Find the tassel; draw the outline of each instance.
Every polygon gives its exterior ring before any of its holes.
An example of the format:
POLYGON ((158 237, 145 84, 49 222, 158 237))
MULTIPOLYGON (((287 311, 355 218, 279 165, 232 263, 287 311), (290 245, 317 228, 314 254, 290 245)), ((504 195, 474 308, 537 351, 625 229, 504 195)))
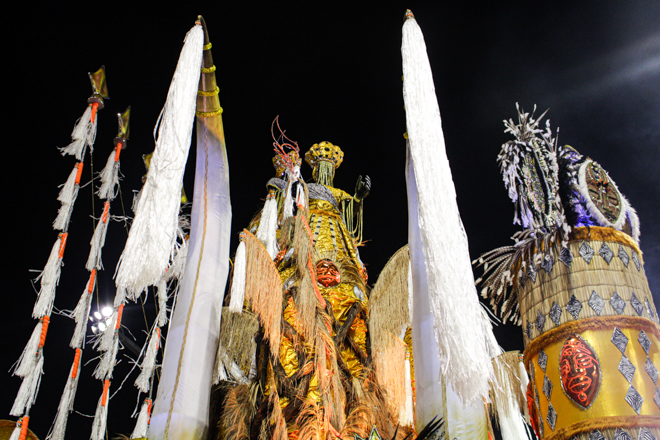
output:
POLYGON ((117 310, 115 310, 106 324, 106 329, 103 333, 100 338, 95 341, 94 347, 97 351, 104 352, 108 351, 112 346, 114 338, 114 329, 116 325, 117 321, 117 310))
POLYGON ((98 190, 97 194, 100 199, 113 200, 117 194, 116 188, 119 183, 119 160, 118 151, 122 150, 116 148, 111 153, 108 158, 106 165, 100 174, 100 178, 101 184, 98 190))
POLYGON ((121 287, 117 287, 114 301, 113 306, 116 308, 120 307, 120 306, 126 302, 127 292, 126 294, 126 289, 121 287))
POLYGON ((117 269, 116 284, 127 289, 129 296, 138 295, 150 285, 155 284, 163 275, 170 264, 176 245, 182 180, 191 140, 202 58, 204 34, 201 25, 196 25, 188 34, 168 94, 167 101, 161 114, 158 139, 130 232, 117 269))
POLYGON ((168 293, 167 284, 165 280, 161 280, 157 286, 158 310, 157 322, 157 326, 161 328, 166 325, 168 320, 167 313, 167 307, 168 293))
POLYGON ((86 265, 86 268, 89 272, 95 269, 102 270, 103 268, 101 257, 101 252, 105 243, 109 217, 109 209, 110 205, 109 201, 106 201, 104 207, 103 213, 96 227, 92 238, 90 242, 90 251, 86 265))
POLYGON ((82 351, 78 348, 76 352, 69 376, 61 397, 56 416, 55 421, 51 430, 46 439, 47 440, 63 440, 65 434, 68 417, 73 408, 73 403, 77 388, 81 365, 80 360, 82 351))
POLYGON ((55 242, 43 271, 37 278, 41 282, 41 287, 33 310, 32 317, 36 319, 40 318, 45 315, 50 315, 55 294, 55 290, 59 280, 61 268, 61 260, 66 242, 67 233, 64 234, 60 234, 55 242))
POLYGON ((58 196, 58 200, 62 203, 57 216, 53 223, 53 229, 65 231, 68 226, 71 214, 73 210, 73 204, 77 197, 83 168, 83 162, 77 162, 58 196), (73 176, 73 182, 71 180, 73 176))
POLYGON ((233 277, 231 289, 231 295, 229 307, 230 312, 241 313, 243 309, 246 283, 246 246, 243 238, 243 234, 241 234, 242 237, 236 252, 235 259, 233 277))
MULTIPOLYGON (((283 206, 282 222, 289 218, 293 216, 294 202, 294 198, 292 193, 293 185, 296 181, 290 179, 287 185, 286 190, 286 194, 283 206)), ((287 175, 289 174, 287 171, 287 175)))
POLYGON ((103 393, 98 402, 93 423, 90 440, 104 440, 106 427, 107 417, 108 392, 110 383, 109 380, 105 380, 104 383, 103 393))
POLYGON ((27 438, 28 430, 29 416, 25 415, 18 422, 17 420, 16 425, 9 439, 10 440, 24 440, 27 438))
POLYGON ((76 324, 72 338, 69 344, 71 348, 81 348, 86 331, 87 320, 91 306, 92 293, 95 285, 96 269, 93 269, 90 275, 86 289, 81 296, 77 305, 72 314, 73 319, 75 320, 76 324))
POLYGON ((263 243, 272 259, 274 259, 278 252, 276 232, 277 232, 277 199, 272 191, 268 196, 263 209, 259 227, 256 234, 257 238, 263 243))
POLYGON ((57 200, 63 204, 70 204, 72 200, 72 196, 75 185, 76 179, 78 172, 78 164, 76 164, 72 170, 69 176, 66 181, 62 186, 58 196, 57 200))
POLYGON ((399 424, 405 427, 412 426, 414 421, 413 404, 412 384, 411 371, 411 365, 408 356, 406 356, 405 363, 405 404, 401 406, 399 416, 399 424))
POLYGON ((160 328, 156 327, 152 334, 148 343, 146 351, 141 367, 141 372, 135 381, 135 385, 141 392, 146 393, 148 392, 151 384, 151 378, 155 365, 156 356, 159 348, 161 335, 160 328))
POLYGON ((18 361, 18 363, 13 373, 15 375, 24 378, 33 372, 37 361, 38 351, 42 330, 42 321, 39 321, 35 327, 31 336, 28 341, 24 350, 18 361))
MULTIPOLYGON (((112 345, 109 350, 105 351, 102 356, 101 360, 96 367, 93 374, 95 378, 100 380, 112 378, 112 374, 114 367, 116 363, 116 359, 118 350, 118 336, 116 333, 115 336, 112 340, 112 345)), ((109 328, 106 332, 112 332, 109 328)))
POLYGON ((135 427, 131 435, 131 439, 137 439, 146 438, 151 414, 152 403, 152 399, 145 399, 141 407, 141 409, 137 419, 135 427))
POLYGON ((40 354, 30 375, 29 375, 24 378, 13 405, 9 414, 17 417, 27 413, 35 401, 43 372, 43 365, 44 361, 43 354, 40 354))
POLYGON ((97 118, 93 116, 94 106, 98 107, 98 103, 94 103, 87 106, 87 107, 83 115, 76 124, 71 135, 72 141, 70 144, 65 147, 59 149, 62 155, 74 155, 77 160, 81 161, 84 155, 86 146, 90 146, 90 152, 92 152, 96 134, 97 118))
POLYGON ((526 429, 521 416, 522 408, 526 406, 524 402, 525 397, 520 386, 520 378, 516 377, 520 374, 519 367, 519 352, 508 352, 494 358, 493 361, 496 383, 492 392, 493 398, 493 406, 497 413, 500 428, 503 440, 510 440, 523 439, 527 438, 526 429))
POLYGON ((9 438, 9 440, 19 440, 21 436, 21 421, 18 421, 9 438))

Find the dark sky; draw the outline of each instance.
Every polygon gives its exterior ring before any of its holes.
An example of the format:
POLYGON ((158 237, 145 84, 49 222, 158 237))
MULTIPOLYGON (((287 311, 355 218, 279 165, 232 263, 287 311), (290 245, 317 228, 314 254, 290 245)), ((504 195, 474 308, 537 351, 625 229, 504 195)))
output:
MULTIPOLYGON (((230 165, 234 236, 245 226, 265 198, 265 182, 272 176, 270 124, 277 114, 290 139, 298 141, 302 152, 323 139, 341 146, 346 155, 334 183, 351 193, 358 175, 370 174, 374 188, 365 203, 365 237, 370 240, 361 252, 373 284, 388 257, 407 242, 407 211, 404 173, 405 153, 400 44, 404 10, 411 7, 424 34, 434 75, 450 163, 472 257, 511 242, 513 210, 494 161, 502 143, 510 138, 503 133, 502 119, 515 117, 516 101, 529 111, 536 103, 541 111, 548 109, 553 128, 560 127, 559 143, 568 144, 601 163, 639 213, 646 272, 657 302, 660 294, 660 93, 660 3, 651 1, 603 2, 502 2, 485 10, 475 2, 434 2, 434 7, 410 2, 389 2, 387 6, 290 6, 219 3, 170 8, 159 4, 148 10, 111 3, 100 6, 87 5, 75 10, 60 6, 4 14, 4 79, 5 215, 4 253, 9 257, 1 323, 6 342, 0 362, 0 370, 7 371, 19 356, 36 322, 29 317, 35 297, 30 269, 42 270, 57 234, 50 227, 58 208, 58 185, 64 182, 74 164, 73 158, 60 156, 56 147, 67 145, 74 122, 81 116, 91 91, 86 73, 106 64, 110 98, 99 115, 99 127, 93 159, 93 171, 100 171, 109 155, 117 128, 115 114, 132 105, 131 138, 121 157, 122 195, 110 207, 115 216, 127 209, 144 173, 141 156, 153 150, 152 130, 164 101, 184 37, 198 14, 203 14, 209 27, 217 71, 230 165)), ((73 328, 72 321, 54 316, 46 344, 44 377, 30 425, 40 438, 47 436, 74 353, 67 345, 73 328)), ((85 263, 92 231, 92 193, 89 186, 81 189, 73 217, 55 307, 72 310, 86 284, 85 263)), ((112 275, 127 235, 122 223, 112 223, 109 230, 103 260, 107 271, 99 274, 99 302, 109 302, 114 294, 112 275)), ((130 434, 135 421, 128 418, 137 400, 133 374, 110 404, 109 432, 130 434)), ((75 410, 92 415, 103 385, 90 378, 95 361, 84 367, 75 410)), ((0 419, 7 416, 21 380, 4 373, 1 377, 0 419)), ((126 306, 124 322, 139 341, 144 340, 145 320, 140 305, 126 306)), ((495 330, 503 349, 522 349, 521 329, 506 325, 495 330)), ((68 436, 88 437, 92 420, 75 414, 70 420, 68 436)), ((131 365, 123 356, 111 389, 116 390, 131 365)), ((193 168, 185 176, 185 191, 192 196, 193 168)), ((146 317, 153 316, 154 308, 151 296, 145 306, 146 317)), ((92 178, 88 155, 83 180, 92 178)), ((88 362, 95 354, 89 346, 82 357, 88 362)), ((97 217, 102 205, 97 199, 94 207, 97 217)))

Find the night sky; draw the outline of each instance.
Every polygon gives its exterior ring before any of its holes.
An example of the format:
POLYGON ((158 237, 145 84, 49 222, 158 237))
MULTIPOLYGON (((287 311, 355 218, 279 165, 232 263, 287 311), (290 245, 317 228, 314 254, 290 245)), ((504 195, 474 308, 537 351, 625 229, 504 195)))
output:
MULTIPOLYGON (((141 156, 154 150, 153 129, 164 101, 186 33, 200 13, 206 18, 213 47, 229 157, 233 216, 233 255, 239 231, 247 225, 266 197, 265 183, 273 175, 270 124, 277 114, 288 137, 298 142, 303 154, 314 142, 329 141, 342 147, 345 157, 334 184, 352 194, 357 176, 369 174, 374 187, 365 202, 365 238, 369 241, 361 251, 372 285, 389 257, 407 242, 407 211, 405 177, 405 123, 401 75, 401 28, 406 7, 412 9, 425 37, 441 112, 448 155, 472 258, 496 247, 511 244, 513 211, 495 161, 502 143, 511 138, 503 133, 502 119, 516 118, 516 101, 527 110, 547 110, 553 129, 560 127, 559 144, 569 144, 604 167, 639 214, 646 273, 657 304, 660 298, 660 78, 660 3, 649 1, 603 2, 507 2, 484 9, 475 2, 436 2, 430 7, 413 2, 389 2, 387 6, 289 6, 217 3, 172 8, 159 4, 149 10, 109 3, 72 9, 61 6, 3 14, 4 86, 5 215, 4 254, 9 257, 1 324, 5 342, 0 369, 7 372, 20 354, 36 323, 30 316, 36 296, 31 281, 43 267, 58 233, 50 228, 59 207, 56 196, 75 163, 71 156, 61 157, 56 147, 68 145, 73 124, 82 115, 91 89, 86 73, 106 65, 110 98, 100 113, 92 167, 88 154, 82 179, 86 184, 104 166, 117 130, 116 114, 132 105, 131 132, 128 148, 121 154, 121 195, 111 204, 111 214, 129 216, 133 192, 139 190, 144 169, 141 156)), ((99 217, 102 206, 87 184, 80 192, 73 215, 55 307, 59 310, 74 309, 89 276, 84 268, 93 229, 92 212, 99 217)), ((72 320, 54 315, 46 342, 44 375, 39 396, 31 412, 30 426, 41 439, 46 437, 75 353, 67 346, 74 327, 72 320)), ((128 233, 123 221, 111 223, 102 257, 106 270, 98 274, 98 304, 110 303, 114 295, 113 273, 128 233)), ((129 417, 138 401, 134 371, 109 406, 108 434, 131 434, 135 421, 129 417)), ((82 378, 75 403, 75 411, 92 416, 103 385, 90 377, 97 360, 90 345, 84 350, 82 378)), ((144 305, 127 304, 123 321, 141 345, 156 308, 151 295, 144 305)), ((21 381, 5 372, 0 378, 0 418, 6 418, 21 381)), ((494 329, 504 350, 522 349, 522 330, 509 325, 494 329)), ((69 419, 68 438, 89 436, 92 419, 75 414, 69 419)), ((132 366, 123 349, 111 388, 114 393, 132 366)), ((193 196, 194 160, 190 160, 183 187, 193 196)), ((311 180, 311 170, 304 164, 302 174, 311 180)))

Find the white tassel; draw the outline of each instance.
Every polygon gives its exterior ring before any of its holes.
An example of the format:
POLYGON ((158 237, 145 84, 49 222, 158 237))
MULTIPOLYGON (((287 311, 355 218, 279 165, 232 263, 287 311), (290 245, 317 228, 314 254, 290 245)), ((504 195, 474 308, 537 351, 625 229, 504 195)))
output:
POLYGON ((147 347, 141 367, 141 372, 135 382, 135 386, 143 393, 147 393, 151 385, 151 378, 155 366, 155 362, 160 343, 160 328, 157 327, 152 333, 147 347))
POLYGON ((80 373, 81 363, 80 364, 81 349, 76 349, 76 358, 69 374, 58 408, 54 424, 46 439, 47 440, 63 440, 65 434, 68 417, 72 410, 80 373))
POLYGON ((516 395, 517 393, 514 387, 519 387, 520 383, 511 383, 506 373, 507 365, 501 362, 501 357, 496 357, 494 361, 500 363, 499 368, 496 369, 496 378, 497 384, 504 392, 495 392, 493 404, 496 406, 499 424, 503 440, 515 440, 527 438, 526 429, 521 416, 521 412, 516 395))
POLYGON ((168 293, 167 284, 165 280, 161 280, 157 286, 158 310, 157 322, 157 326, 161 328, 167 324, 167 307, 168 293))
POLYGON ((109 202, 106 200, 103 213, 96 227, 92 238, 90 242, 90 251, 86 265, 87 271, 92 271, 93 269, 102 270, 103 268, 101 257, 102 249, 105 243, 109 218, 110 218, 109 209, 109 202))
POLYGON ((71 348, 78 348, 82 347, 82 343, 86 332, 87 320, 91 306, 92 295, 89 286, 89 281, 88 286, 82 294, 76 307, 72 313, 72 316, 76 323, 73 335, 69 344, 71 348))
POLYGON ((33 369, 32 373, 24 378, 20 387, 16 398, 10 412, 10 415, 18 417, 28 413, 36 398, 38 391, 43 371, 43 363, 44 361, 43 354, 40 354, 33 369))
POLYGON ((18 361, 18 363, 13 373, 15 375, 23 378, 31 374, 34 370, 37 360, 40 341, 43 326, 42 321, 39 321, 35 327, 32 334, 25 347, 18 361))
POLYGON ((116 309, 117 308, 126 302, 127 294, 125 288, 119 287, 116 290, 115 297, 113 305, 116 309))
POLYGON ((283 212, 282 219, 283 221, 293 216, 294 202, 294 198, 292 192, 292 186, 295 181, 289 177, 289 181, 286 188, 286 193, 284 202, 283 207, 283 212))
POLYGON ((274 259, 278 252, 276 232, 277 230, 277 200, 273 194, 269 194, 265 203, 256 236, 265 246, 271 258, 274 259))
POLYGON ((114 160, 117 156, 117 151, 116 149, 111 152, 108 158, 106 165, 100 174, 100 178, 101 184, 96 195, 101 199, 113 200, 117 194, 116 188, 119 183, 119 160, 114 160))
POLYGON ((147 430, 149 425, 149 421, 151 413, 152 402, 151 399, 145 399, 141 407, 141 409, 137 419, 135 427, 131 435, 131 439, 138 439, 147 437, 147 430))
MULTIPOLYGON (((188 240, 184 239, 179 245, 178 248, 171 264, 166 273, 164 278, 165 280, 176 279, 181 279, 184 272, 187 260, 189 245, 188 240)), ((182 230, 179 230, 179 235, 183 236, 182 230)))
MULTIPOLYGON (((527 395, 527 390, 529 382, 529 378, 522 359, 521 359, 519 363, 519 376, 521 380, 520 385, 523 397, 527 395)), ((524 408, 520 408, 524 414, 524 418, 526 423, 530 424, 530 420, 529 411, 527 405, 524 405, 524 408)))
POLYGON ((129 295, 138 295, 150 285, 155 284, 163 275, 170 264, 175 249, 179 224, 178 216, 181 200, 182 179, 191 142, 192 127, 195 116, 197 95, 202 58, 204 33, 201 25, 196 25, 188 34, 168 93, 168 97, 162 113, 156 145, 134 219, 125 248, 121 256, 116 275, 116 284, 126 288, 129 295))
POLYGON ((10 435, 9 440, 18 440, 20 439, 21 427, 21 422, 17 422, 15 427, 12 432, 11 437, 10 435))
POLYGON ((104 393, 100 398, 98 402, 93 423, 91 435, 89 440, 104 440, 105 436, 107 418, 108 404, 108 399, 106 388, 104 384, 104 393))
POLYGON ((74 127, 72 134, 71 133, 72 142, 65 147, 59 149, 62 155, 74 155, 78 160, 82 160, 86 146, 90 146, 90 152, 92 152, 96 134, 97 120, 96 116, 93 121, 91 120, 92 112, 92 104, 87 106, 87 107, 83 115, 74 127))
MULTIPOLYGON (((101 380, 104 379, 108 379, 112 378, 112 374, 116 363, 116 359, 118 350, 118 336, 116 333, 115 336, 112 340, 112 345, 109 350, 105 351, 102 356, 100 361, 94 371, 94 377, 101 380)), ((112 332, 109 328, 106 332, 112 332)))
POLYGON ((229 307, 229 311, 236 313, 241 313, 243 309, 246 283, 246 244, 241 240, 237 249, 235 257, 233 279, 231 289, 231 295, 229 307))
POLYGON ((109 319, 106 323, 106 329, 103 333, 99 339, 97 339, 94 345, 94 348, 101 352, 105 352, 109 350, 112 346, 114 338, 115 328, 117 320, 117 309, 115 309, 109 319))
POLYGON ((72 170, 65 183, 61 187, 57 200, 64 204, 71 203, 72 197, 72 193, 75 186, 75 183, 78 170, 78 164, 76 164, 72 170))
MULTIPOLYGON (((297 206, 300 206, 301 208, 305 208, 307 203, 306 201, 304 188, 302 184, 301 184, 297 186, 296 202, 297 206)), ((299 175, 299 170, 298 173, 299 175)))
POLYGON ((40 282, 40 289, 37 300, 33 309, 32 317, 36 319, 40 318, 46 315, 50 315, 54 300, 56 287, 59 281, 61 269, 61 262, 60 255, 62 244, 62 236, 60 235, 55 242, 43 271, 37 278, 40 282))
POLYGON ((483 406, 483 399, 488 399, 489 381, 494 374, 487 347, 487 336, 484 332, 483 319, 475 286, 466 237, 458 209, 455 190, 447 157, 439 109, 430 66, 422 33, 414 18, 409 16, 403 27, 402 53, 404 80, 404 97, 410 156, 414 173, 420 233, 420 242, 428 285, 428 300, 433 319, 433 330, 442 372, 447 382, 447 389, 452 388, 463 403, 473 405, 478 413, 483 406))

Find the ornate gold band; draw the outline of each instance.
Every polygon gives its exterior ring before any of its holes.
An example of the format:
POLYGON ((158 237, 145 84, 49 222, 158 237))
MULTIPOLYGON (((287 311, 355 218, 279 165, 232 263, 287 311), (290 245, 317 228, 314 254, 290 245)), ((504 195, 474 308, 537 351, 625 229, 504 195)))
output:
POLYGON ((215 96, 219 94, 219 88, 217 85, 216 88, 214 90, 210 91, 206 91, 198 90, 197 94, 200 96, 208 97, 215 96))
POLYGON ((558 440, 569 439, 579 434, 592 432, 597 429, 602 430, 610 428, 617 428, 628 429, 638 427, 655 427, 660 425, 660 417, 643 415, 637 416, 610 416, 584 420, 558 430, 552 434, 545 438, 545 440, 558 440))
POLYGON ((216 71, 216 66, 214 65, 210 66, 212 67, 205 68, 207 67, 202 67, 201 70, 202 73, 212 73, 216 71))
POLYGON ((212 47, 212 43, 209 42, 209 43, 203 46, 203 50, 210 50, 212 47))
POLYGON ((212 117, 221 115, 223 112, 222 106, 220 109, 212 112, 206 112, 196 111, 196 115, 199 117, 212 117))
POLYGON ((654 334, 660 340, 660 327, 655 323, 646 318, 627 316, 603 316, 583 319, 578 321, 571 321, 563 324, 558 327, 547 332, 533 340, 524 351, 524 363, 528 366, 531 358, 537 354, 540 349, 569 336, 574 333, 582 333, 589 330, 599 330, 610 329, 614 327, 627 329, 644 330, 645 332, 654 334))
MULTIPOLYGON (((572 242, 586 240, 591 240, 609 242, 614 242, 628 246, 634 249, 639 255, 641 260, 642 253, 637 244, 628 234, 606 227, 593 226, 589 227, 579 227, 573 228, 569 236, 569 241, 572 242)), ((643 265, 643 260, 641 262, 643 265)))

